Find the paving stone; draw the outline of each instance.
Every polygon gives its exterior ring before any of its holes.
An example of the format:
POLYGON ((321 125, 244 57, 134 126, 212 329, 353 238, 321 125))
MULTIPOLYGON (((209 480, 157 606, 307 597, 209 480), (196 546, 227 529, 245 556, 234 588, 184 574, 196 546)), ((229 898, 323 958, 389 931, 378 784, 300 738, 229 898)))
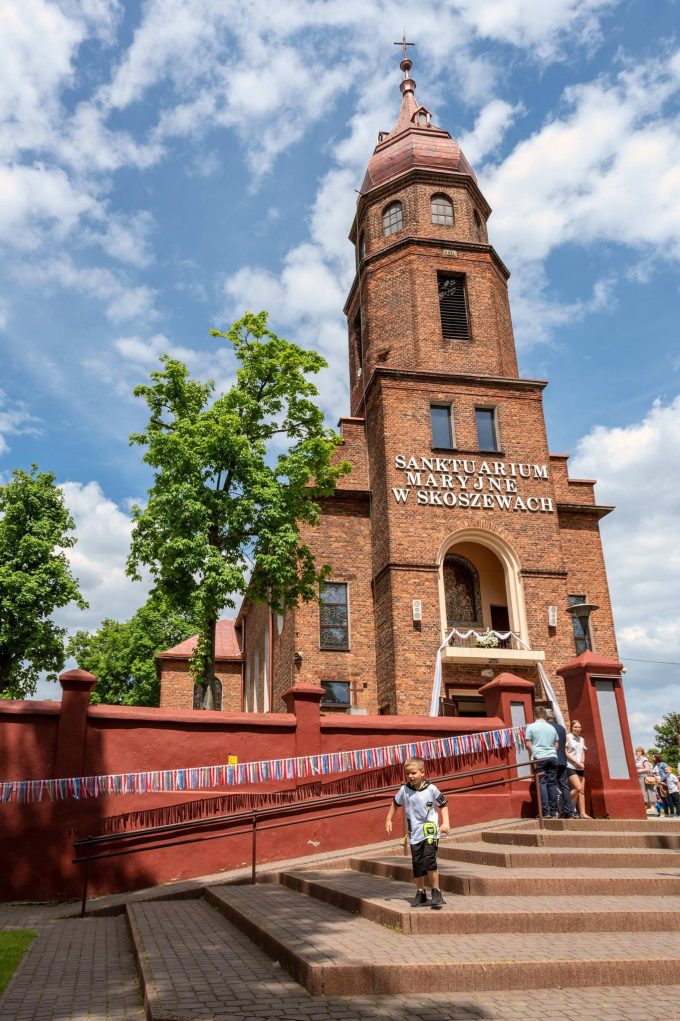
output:
POLYGON ((52 1021, 144 1021, 144 1013, 127 929, 124 918, 107 919, 55 920, 44 922, 42 930, 32 944, 0 1000, 0 1021, 41 1021, 48 1018, 52 1021))

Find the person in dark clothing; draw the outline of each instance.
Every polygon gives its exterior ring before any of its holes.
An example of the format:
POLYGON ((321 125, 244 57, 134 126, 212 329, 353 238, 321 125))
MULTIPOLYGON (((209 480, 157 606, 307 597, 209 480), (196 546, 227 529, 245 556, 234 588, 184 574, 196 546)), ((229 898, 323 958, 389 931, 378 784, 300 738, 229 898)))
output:
POLYGON ((554 710, 546 709, 546 719, 556 730, 558 735, 557 756, 557 779, 559 814, 561 818, 577 818, 572 802, 568 777, 568 762, 565 751, 567 734, 565 727, 557 721, 554 710))

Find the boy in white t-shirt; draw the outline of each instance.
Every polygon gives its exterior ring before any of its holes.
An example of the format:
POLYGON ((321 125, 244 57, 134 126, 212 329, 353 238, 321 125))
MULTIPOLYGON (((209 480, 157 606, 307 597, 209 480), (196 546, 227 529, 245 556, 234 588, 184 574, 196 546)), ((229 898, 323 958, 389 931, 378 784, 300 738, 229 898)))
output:
POLYGON ((416 894, 411 903, 411 907, 425 906, 428 902, 424 885, 426 875, 432 889, 431 904, 432 909, 440 909, 444 903, 439 884, 436 855, 440 832, 448 833, 450 826, 446 799, 436 786, 425 781, 425 764, 423 759, 414 757, 405 760, 404 767, 407 782, 398 791, 389 809, 385 826, 388 834, 392 833, 392 823, 397 807, 404 805, 411 849, 416 894), (441 809, 441 827, 438 820, 438 809, 441 809))

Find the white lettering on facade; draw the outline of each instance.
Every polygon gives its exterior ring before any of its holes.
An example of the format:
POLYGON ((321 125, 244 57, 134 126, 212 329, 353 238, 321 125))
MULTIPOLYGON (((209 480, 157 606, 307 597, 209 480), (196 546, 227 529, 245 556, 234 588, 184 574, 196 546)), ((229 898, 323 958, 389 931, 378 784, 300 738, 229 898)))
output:
POLYGON ((394 459, 394 469, 403 474, 404 486, 394 486, 391 491, 397 504, 407 504, 412 490, 416 492, 416 503, 421 506, 458 508, 493 509, 533 513, 555 513, 553 498, 519 491, 517 485, 532 487, 550 480, 548 465, 521 462, 479 461, 464 458, 397 455, 394 459))

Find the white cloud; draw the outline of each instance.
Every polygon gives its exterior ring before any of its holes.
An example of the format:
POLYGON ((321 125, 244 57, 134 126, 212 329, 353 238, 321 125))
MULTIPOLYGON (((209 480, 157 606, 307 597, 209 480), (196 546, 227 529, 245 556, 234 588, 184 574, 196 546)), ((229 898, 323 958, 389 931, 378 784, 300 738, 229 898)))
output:
POLYGON ((473 166, 478 164, 485 157, 492 153, 501 142, 505 133, 517 116, 523 112, 522 104, 512 105, 500 99, 494 99, 485 105, 478 116, 473 129, 469 133, 461 134, 458 140, 465 155, 473 166))
POLYGON ((0 454, 7 453, 10 448, 6 438, 13 435, 37 435, 40 431, 39 425, 40 420, 31 414, 23 402, 10 400, 5 392, 0 389, 0 454))
POLYGON ((680 260, 680 122, 666 106, 680 91, 680 52, 670 56, 624 68, 615 80, 604 78, 568 89, 564 96, 566 112, 520 143, 499 165, 484 167, 480 176, 483 190, 496 210, 490 225, 491 240, 513 270, 512 290, 519 345, 549 338, 552 328, 576 314, 603 307, 603 295, 562 306, 547 293, 540 265, 558 247, 606 242, 626 247, 634 259, 643 263, 643 279, 654 259, 680 260), (530 299, 538 278, 538 301, 530 299))
POLYGON ((89 603, 89 609, 84 612, 73 606, 62 609, 54 618, 71 632, 79 629, 92 629, 98 627, 104 616, 120 620, 128 619, 146 600, 150 584, 148 575, 140 582, 134 582, 125 575, 125 566, 129 550, 132 526, 130 517, 105 495, 96 481, 86 483, 68 482, 61 486, 66 504, 75 520, 77 544, 66 552, 74 574, 78 578, 82 594, 89 603))
POLYGON ((0 166, 0 240, 7 244, 25 249, 35 248, 42 239, 40 228, 48 224, 59 237, 65 236, 84 214, 95 212, 97 205, 95 200, 72 183, 65 172, 58 168, 36 164, 32 166, 15 165, 11 166, 0 166))
POLYGON ((656 401, 642 420, 626 427, 597 426, 579 443, 570 474, 598 479, 598 501, 616 505, 616 511, 602 522, 602 531, 621 657, 628 666, 626 681, 627 700, 639 732, 636 741, 651 742, 651 724, 680 705, 680 666, 653 665, 635 661, 647 660, 680 664, 680 513, 678 509, 677 482, 680 472, 680 395, 668 404, 656 401))
POLYGON ((123 274, 100 267, 79 266, 68 256, 62 255, 45 264, 35 263, 15 267, 13 275, 17 279, 31 286, 57 284, 64 288, 104 302, 107 319, 115 323, 127 321, 134 319, 151 320, 158 318, 154 305, 156 294, 149 286, 133 286, 123 274))
POLYGON ((552 0, 548 3, 543 0, 459 0, 459 8, 467 21, 480 36, 506 42, 518 47, 533 50, 535 56, 543 60, 554 59, 560 57, 560 50, 565 44, 584 43, 592 46, 600 37, 600 16, 617 5, 617 0, 552 0))

